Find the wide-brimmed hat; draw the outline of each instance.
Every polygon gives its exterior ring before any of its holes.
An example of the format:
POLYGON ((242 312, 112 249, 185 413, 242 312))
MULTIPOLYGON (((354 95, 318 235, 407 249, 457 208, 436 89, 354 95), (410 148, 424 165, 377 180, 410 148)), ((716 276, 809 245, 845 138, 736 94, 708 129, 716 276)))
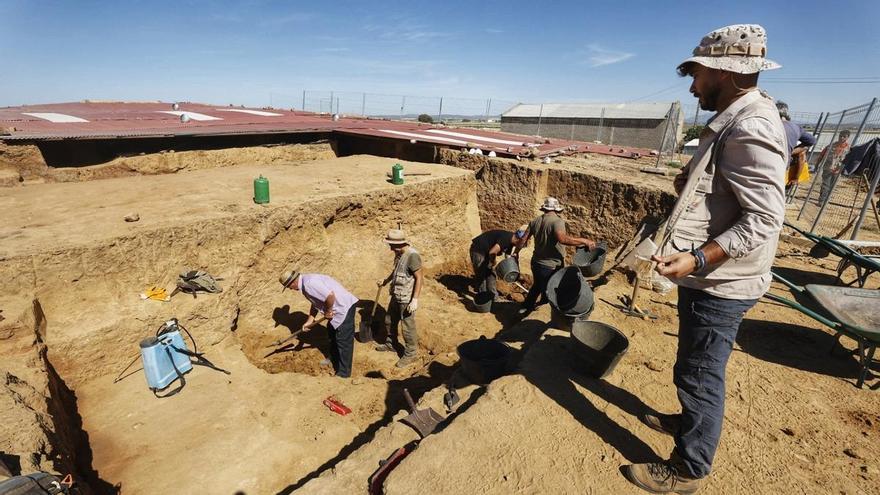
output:
POLYGON ((539 209, 543 211, 554 211, 558 212, 564 210, 557 199, 553 197, 546 197, 543 203, 539 209))
POLYGON ((295 270, 289 270, 282 273, 279 277, 279 282, 283 285, 282 292, 301 274, 298 270, 294 269, 295 270))
POLYGON ((780 64, 766 58, 767 50, 767 37, 765 29, 761 26, 756 24, 737 24, 716 29, 704 36, 699 45, 693 51, 693 56, 687 59, 678 65, 678 71, 682 73, 684 64, 695 63, 705 67, 743 74, 750 74, 780 68, 780 64))
POLYGON ((390 245, 401 245, 409 243, 403 230, 397 229, 390 229, 388 232, 384 241, 385 242, 390 245))

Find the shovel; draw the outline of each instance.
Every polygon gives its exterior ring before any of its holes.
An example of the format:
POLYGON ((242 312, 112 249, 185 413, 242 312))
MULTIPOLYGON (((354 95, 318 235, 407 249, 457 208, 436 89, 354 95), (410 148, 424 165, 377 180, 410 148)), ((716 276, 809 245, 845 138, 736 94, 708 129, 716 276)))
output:
POLYGON ((446 385, 447 387, 447 391, 444 395, 443 400, 446 407, 448 413, 452 412, 453 406, 460 401, 460 397, 455 387, 455 380, 458 370, 456 370, 452 375, 446 385))
POLYGON ((444 418, 431 408, 420 410, 416 409, 416 406, 407 389, 404 389, 404 394, 409 406, 411 413, 407 416, 401 419, 401 421, 411 427, 423 438, 430 434, 435 430, 437 426, 444 418))
MULTIPOLYGON (((293 333, 287 337, 278 340, 266 346, 268 348, 281 346, 282 345, 301 334, 307 328, 303 327, 293 333)), ((321 318, 313 323, 312 326, 319 324, 327 320, 327 316, 322 316, 321 318)))
POLYGON ((358 336, 358 341, 364 343, 369 342, 373 340, 372 333, 372 323, 378 304, 378 299, 381 293, 382 286, 379 286, 374 300, 373 308, 369 314, 364 314, 359 327, 358 336))

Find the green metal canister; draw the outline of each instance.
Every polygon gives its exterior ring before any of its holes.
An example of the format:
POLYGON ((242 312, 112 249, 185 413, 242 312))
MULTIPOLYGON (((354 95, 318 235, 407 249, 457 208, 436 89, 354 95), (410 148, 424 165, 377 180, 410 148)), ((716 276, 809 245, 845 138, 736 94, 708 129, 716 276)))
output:
POLYGON ((392 166, 392 183, 396 185, 401 185, 404 183, 403 170, 403 166, 398 163, 392 166))
POLYGON ((264 204, 269 203, 270 199, 269 188, 269 181, 261 175, 258 178, 254 179, 254 194, 253 199, 255 203, 260 204, 264 204))

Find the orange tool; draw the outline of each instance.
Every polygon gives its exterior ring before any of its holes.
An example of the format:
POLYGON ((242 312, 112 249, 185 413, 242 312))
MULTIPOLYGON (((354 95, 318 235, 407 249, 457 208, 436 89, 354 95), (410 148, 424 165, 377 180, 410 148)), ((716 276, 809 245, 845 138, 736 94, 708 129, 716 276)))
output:
POLYGON ((344 405, 337 399, 331 396, 324 399, 322 403, 332 411, 343 416, 351 413, 351 409, 344 405))

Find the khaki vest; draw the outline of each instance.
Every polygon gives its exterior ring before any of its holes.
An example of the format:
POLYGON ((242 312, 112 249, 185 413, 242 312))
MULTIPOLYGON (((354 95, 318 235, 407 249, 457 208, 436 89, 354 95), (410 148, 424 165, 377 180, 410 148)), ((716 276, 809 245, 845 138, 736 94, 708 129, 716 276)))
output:
POLYGON ((409 259, 412 253, 418 253, 415 249, 411 247, 398 257, 391 278, 391 287, 390 291, 394 301, 403 304, 409 303, 412 297, 415 283, 415 277, 408 272, 407 267, 409 259))

